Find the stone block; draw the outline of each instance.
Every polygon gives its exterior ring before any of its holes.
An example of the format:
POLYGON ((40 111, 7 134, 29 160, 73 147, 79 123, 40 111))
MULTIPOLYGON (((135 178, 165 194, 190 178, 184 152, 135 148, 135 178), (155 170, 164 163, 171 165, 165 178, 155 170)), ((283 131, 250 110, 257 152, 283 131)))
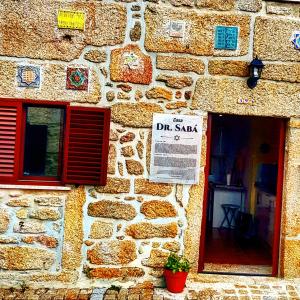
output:
POLYGON ((58 245, 58 240, 55 238, 51 236, 43 235, 39 236, 36 239, 37 242, 49 248, 56 248, 58 245))
POLYGON ((143 143, 140 141, 139 140, 136 146, 136 150, 137 148, 138 155, 140 159, 143 159, 144 147, 143 143))
POLYGON ((126 147, 122 147, 121 150, 121 155, 125 157, 130 157, 134 155, 134 150, 132 146, 124 146, 126 147))
POLYGON ((156 78, 157 81, 161 81, 165 83, 166 85, 167 86, 173 88, 180 89, 182 88, 191 86, 193 84, 193 80, 192 77, 188 76, 174 76, 162 74, 159 74, 156 78))
POLYGON ((173 94, 171 90, 160 87, 154 87, 146 92, 146 97, 149 99, 167 100, 172 100, 173 96, 173 94))
POLYGON ((43 222, 35 220, 31 220, 29 221, 21 221, 14 225, 13 231, 19 233, 43 233, 46 231, 45 226, 45 225, 43 222))
POLYGON ((250 25, 250 16, 244 16, 240 14, 224 14, 221 19, 219 13, 200 13, 185 9, 172 9, 162 5, 158 6, 152 5, 148 5, 145 14, 146 29, 145 46, 146 50, 153 52, 164 52, 185 53, 197 55, 238 56, 248 54, 250 25), (230 50, 218 50, 214 49, 214 33, 216 25, 231 26, 239 26, 239 32, 238 49, 234 51, 230 50), (170 20, 179 20, 186 23, 184 38, 170 37, 170 20))
POLYGON ((261 10, 262 8, 262 0, 238 0, 237 2, 237 6, 239 10, 251 12, 257 12, 261 10))
POLYGON ((108 179, 107 177, 107 184, 104 186, 99 186, 95 187, 96 191, 99 193, 117 194, 120 193, 128 193, 130 190, 130 181, 129 179, 125 179, 109 177, 108 179))
POLYGON ((165 264, 169 255, 169 253, 165 251, 154 249, 152 250, 151 251, 150 256, 149 258, 142 261, 142 264, 145 266, 156 268, 160 267, 164 267, 165 264))
POLYGON ((150 219, 159 218, 165 218, 178 216, 176 210, 173 205, 169 202, 168 201, 150 200, 152 201, 147 201, 143 202, 140 209, 141 213, 145 215, 146 217, 150 219))
POLYGON ((270 63, 266 63, 265 66, 262 71, 261 78, 264 79, 279 81, 283 81, 295 83, 299 83, 300 81, 300 64, 298 63, 282 63, 278 64, 270 63))
POLYGON ((108 268, 103 267, 99 268, 95 268, 89 269, 88 276, 89 278, 102 279, 120 278, 123 279, 131 278, 140 277, 144 276, 144 270, 140 268, 131 267, 113 268, 108 268))
POLYGON ((96 221, 92 224, 90 233, 89 238, 96 239, 108 238, 112 236, 113 232, 113 224, 111 223, 104 222, 100 221, 96 221))
POLYGON ((227 79, 204 78, 198 80, 196 86, 192 104, 193 108, 211 112, 224 113, 246 115, 274 116, 283 117, 287 117, 296 115, 300 115, 299 97, 300 91, 300 86, 291 83, 273 82, 263 80, 259 80, 257 86, 253 89, 249 89, 246 83, 246 80, 227 79), (239 99, 254 99, 254 105, 250 105, 238 104, 239 99))
POLYGON ((131 41, 136 41, 140 40, 141 36, 141 23, 138 21, 136 21, 133 28, 130 31, 130 37, 131 41))
POLYGON ((173 238, 176 237, 177 233, 177 225, 175 222, 162 225, 143 222, 135 224, 133 224, 129 225, 126 229, 126 234, 136 239, 147 239, 156 237, 165 238, 169 237, 173 238))
POLYGON ((5 204, 12 207, 29 207, 31 204, 31 200, 26 198, 18 198, 16 199, 11 199, 5 204))
POLYGON ((140 103, 134 104, 118 103, 113 105, 111 109, 111 116, 112 122, 119 123, 125 126, 137 128, 146 128, 152 126, 152 119, 153 113, 163 112, 163 109, 158 104, 141 102, 140 103))
POLYGON ((198 74, 204 74, 205 65, 204 64, 202 60, 194 58, 177 56, 170 56, 157 55, 156 63, 156 67, 159 69, 175 71, 182 72, 194 72, 198 74))
POLYGON ((172 242, 165 242, 162 247, 163 249, 174 252, 178 252, 180 249, 180 243, 176 241, 172 242))
POLYGON ((61 215, 59 211, 55 209, 49 208, 39 208, 30 212, 29 217, 32 218, 42 220, 50 220, 55 221, 60 219, 61 217, 61 215))
POLYGON ((8 230, 10 219, 8 211, 4 209, 0 209, 0 233, 4 233, 8 230))
POLYGON ((31 247, 17 246, 13 247, 0 247, 0 258, 1 256, 0 265, 0 269, 11 270, 47 270, 53 265, 55 257, 54 253, 43 249, 39 249, 31 247))
POLYGON ((115 145, 111 144, 109 145, 108 162, 108 171, 107 169, 108 174, 115 174, 116 164, 116 158, 117 154, 115 145))
POLYGON ((209 60, 208 70, 211 75, 225 75, 229 76, 248 77, 249 75, 249 62, 243 61, 222 60, 209 60))
POLYGON ((166 107, 166 109, 172 110, 177 109, 184 108, 188 107, 188 103, 185 101, 177 101, 175 102, 167 103, 165 107, 166 107))
POLYGON ((63 101, 85 102, 92 103, 97 103, 101 97, 99 78, 96 69, 92 68, 89 69, 89 91, 80 91, 80 93, 75 90, 66 90, 66 66, 63 64, 46 64, 37 63, 42 67, 43 81, 39 89, 21 88, 16 89, 14 84, 16 77, 17 62, 0 61, 0 88, 3 97, 29 99, 35 99, 40 100, 40 99, 52 101, 54 100, 63 101))
POLYGON ((41 206, 53 206, 58 207, 63 206, 63 202, 64 202, 62 198, 60 197, 52 197, 44 196, 42 197, 38 197, 34 198, 34 202, 41 206))
POLYGON ((97 217, 112 218, 119 219, 132 220, 136 216, 136 212, 133 206, 132 205, 117 201, 105 200, 104 200, 88 204, 88 215, 90 216, 97 217))
POLYGON ((207 8, 215 10, 226 11, 234 9, 235 4, 235 0, 196 0, 196 6, 199 8, 207 8))
POLYGON ((167 0, 167 2, 168 2, 172 5, 177 7, 182 6, 186 6, 190 7, 194 6, 194 0, 167 0))
POLYGON ((28 3, 9 0, 1 3, 0 10, 0 30, 3 34, 0 43, 0 55, 20 57, 27 57, 39 59, 50 59, 70 61, 79 57, 82 51, 86 45, 102 46, 120 44, 124 41, 126 24, 126 8, 118 4, 105 4, 98 2, 89 3, 82 1, 76 1, 71 3, 58 1, 45 2, 43 1, 33 1, 28 3), (71 31, 67 29, 57 29, 57 15, 58 9, 79 10, 85 12, 86 16, 85 31, 75 30, 71 31))
POLYGON ((105 51, 103 50, 91 50, 84 54, 84 59, 85 59, 92 62, 98 63, 105 62, 107 58, 107 55, 105 51))
POLYGON ((28 216, 28 209, 24 208, 20 209, 16 212, 16 214, 17 218, 22 219, 26 219, 28 216))
POLYGON ((158 183, 153 183, 146 179, 136 179, 135 182, 135 193, 138 194, 146 194, 156 196, 160 196, 164 197, 168 195, 172 192, 172 186, 168 184, 158 183))
POLYGON ((273 14, 277 15, 290 16, 299 17, 300 15, 300 4, 294 3, 283 3, 271 2, 267 2, 266 9, 267 14, 273 14))
POLYGON ((127 133, 121 136, 120 141, 121 144, 133 141, 135 138, 135 134, 132 132, 127 132, 127 133))
POLYGON ((142 164, 138 161, 134 160, 126 160, 126 166, 128 174, 133 175, 142 175, 144 172, 144 168, 142 164))
POLYGON ((283 253, 283 274, 285 278, 296 278, 300 277, 300 266, 299 262, 300 250, 300 240, 285 240, 283 243, 284 250, 283 253))
POLYGON ((102 242, 98 243, 91 249, 87 251, 87 257, 89 261, 93 264, 110 264, 114 265, 119 264, 125 264, 129 263, 133 261, 137 258, 135 242, 126 240, 127 241, 116 241, 102 242))
POLYGON ((110 71, 111 80, 116 81, 136 83, 143 84, 149 84, 152 79, 152 64, 150 56, 144 55, 137 45, 129 45, 123 48, 112 50, 111 54, 110 71))
POLYGON ((19 239, 17 237, 9 236, 1 236, 0 239, 0 244, 15 244, 19 243, 19 239))
POLYGON ((291 36, 293 32, 299 30, 300 20, 292 20, 280 18, 264 17, 257 17, 255 22, 254 43, 254 55, 259 57, 260 59, 265 60, 293 61, 300 62, 300 57, 299 50, 295 49, 291 41, 289 41, 291 36))

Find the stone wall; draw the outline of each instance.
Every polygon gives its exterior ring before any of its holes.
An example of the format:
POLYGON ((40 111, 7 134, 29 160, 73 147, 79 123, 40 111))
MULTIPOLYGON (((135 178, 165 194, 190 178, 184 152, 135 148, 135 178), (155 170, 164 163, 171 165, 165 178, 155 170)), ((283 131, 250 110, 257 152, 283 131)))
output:
POLYGON ((300 4, 252 0, 208 0, 95 1, 18 1, 6 0, 0 2, 0 98, 18 98, 69 101, 73 104, 112 108, 109 152, 108 181, 106 186, 71 187, 70 191, 31 190, 14 187, 1 189, 0 218, 0 277, 3 284, 51 285, 64 283, 81 286, 94 286, 109 285, 117 280, 121 285, 149 280, 160 286, 163 265, 170 250, 186 254, 193 263, 193 273, 197 272, 202 214, 206 144, 207 112, 283 117, 290 119, 287 130, 280 261, 280 274, 286 277, 300 277, 299 255, 300 251, 300 217, 295 213, 299 210, 300 146, 300 53, 289 40, 294 31, 300 30, 300 4), (148 182, 150 155, 152 116, 156 112, 183 114, 196 114, 204 116, 200 183, 195 186, 156 184, 148 182), (239 26, 237 50, 214 50, 214 31, 216 25, 239 26), (85 30, 58 29, 56 20, 58 9, 85 11, 85 30), (88 90, 66 90, 66 67, 89 68, 88 90), (40 67, 40 85, 36 88, 19 87, 16 77, 18 66, 31 65, 40 67), (266 64, 257 87, 251 91, 246 84, 249 62, 257 55, 266 64), (185 21, 185 31, 182 37, 171 36, 170 21, 185 21), (240 103, 241 98, 254 100, 240 103))

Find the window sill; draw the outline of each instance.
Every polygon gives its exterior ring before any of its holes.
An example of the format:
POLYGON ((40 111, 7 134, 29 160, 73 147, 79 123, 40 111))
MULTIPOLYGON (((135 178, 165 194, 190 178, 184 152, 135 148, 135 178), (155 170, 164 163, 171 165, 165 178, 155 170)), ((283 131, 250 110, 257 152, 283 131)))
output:
POLYGON ((71 190, 71 187, 67 186, 47 186, 29 185, 24 185, 6 184, 0 184, 0 189, 20 189, 37 190, 46 190, 63 191, 67 191, 71 190))

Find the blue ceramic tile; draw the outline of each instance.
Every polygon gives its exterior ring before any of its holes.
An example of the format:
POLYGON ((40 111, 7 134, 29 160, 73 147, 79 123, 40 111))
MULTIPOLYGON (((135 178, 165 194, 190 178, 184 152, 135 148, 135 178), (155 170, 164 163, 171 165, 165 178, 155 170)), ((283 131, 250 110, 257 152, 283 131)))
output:
POLYGON ((17 77, 18 85, 19 87, 38 88, 40 85, 40 67, 36 66, 18 66, 17 73, 17 77))
POLYGON ((238 29, 238 27, 218 26, 216 26, 215 31, 215 46, 214 44, 215 49, 235 50, 237 49, 238 29))

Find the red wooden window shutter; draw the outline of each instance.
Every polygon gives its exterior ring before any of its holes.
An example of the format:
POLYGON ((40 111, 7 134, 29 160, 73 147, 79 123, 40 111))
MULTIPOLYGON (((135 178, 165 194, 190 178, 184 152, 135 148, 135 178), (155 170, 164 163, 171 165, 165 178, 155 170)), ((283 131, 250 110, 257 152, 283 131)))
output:
POLYGON ((17 180, 18 172, 19 157, 20 145, 20 140, 22 113, 22 107, 20 102, 9 101, 5 101, 1 100, 0 105, 0 179, 1 183, 13 183, 17 180))
POLYGON ((67 110, 66 127, 66 134, 64 156, 64 166, 63 181, 66 183, 84 184, 101 185, 105 185, 107 176, 107 165, 109 138, 110 116, 110 110, 106 109, 68 106, 67 110))

